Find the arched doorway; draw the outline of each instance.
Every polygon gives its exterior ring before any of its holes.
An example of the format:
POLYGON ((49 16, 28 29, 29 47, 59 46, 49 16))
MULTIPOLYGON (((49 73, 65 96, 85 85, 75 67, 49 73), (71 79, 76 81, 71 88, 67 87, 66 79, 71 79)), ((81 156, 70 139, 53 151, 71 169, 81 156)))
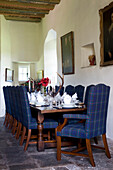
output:
POLYGON ((57 73, 56 75, 57 69, 57 44, 56 39, 57 41, 57 35, 56 30, 55 32, 52 28, 48 33, 45 41, 44 48, 44 77, 49 77, 49 78, 51 81, 51 86, 54 87, 57 82, 57 73))

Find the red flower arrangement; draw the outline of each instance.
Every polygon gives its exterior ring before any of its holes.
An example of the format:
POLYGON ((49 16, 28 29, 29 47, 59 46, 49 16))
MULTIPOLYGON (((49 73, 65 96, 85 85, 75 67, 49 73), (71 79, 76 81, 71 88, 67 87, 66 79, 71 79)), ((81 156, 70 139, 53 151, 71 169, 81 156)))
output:
POLYGON ((47 86, 49 82, 49 78, 48 77, 46 78, 42 78, 38 84, 39 85, 41 85, 45 87, 47 86))
POLYGON ((34 91, 35 90, 39 91, 41 89, 41 85, 42 86, 46 87, 50 81, 48 77, 47 78, 43 78, 40 80, 33 80, 31 77, 29 80, 22 84, 20 85, 23 85, 27 87, 29 91, 34 91))

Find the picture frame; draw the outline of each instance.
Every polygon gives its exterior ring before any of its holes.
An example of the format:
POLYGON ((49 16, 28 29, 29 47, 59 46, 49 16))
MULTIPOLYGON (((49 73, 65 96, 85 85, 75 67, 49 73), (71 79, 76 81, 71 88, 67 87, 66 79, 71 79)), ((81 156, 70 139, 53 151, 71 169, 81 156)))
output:
POLYGON ((6 68, 5 71, 5 81, 10 82, 12 82, 14 79, 14 70, 12 70, 8 68, 6 68))
POLYGON ((37 72, 37 79, 40 80, 43 78, 44 78, 44 70, 41 70, 37 72))
POLYGON ((61 37, 61 45, 62 61, 62 72, 64 75, 73 74, 74 74, 74 34, 72 30, 71 32, 70 32, 66 34, 61 37))
POLYGON ((113 65, 113 45, 112 47, 113 41, 113 2, 111 3, 107 6, 102 9, 99 10, 100 20, 100 54, 101 58, 100 62, 100 66, 104 66, 113 65))

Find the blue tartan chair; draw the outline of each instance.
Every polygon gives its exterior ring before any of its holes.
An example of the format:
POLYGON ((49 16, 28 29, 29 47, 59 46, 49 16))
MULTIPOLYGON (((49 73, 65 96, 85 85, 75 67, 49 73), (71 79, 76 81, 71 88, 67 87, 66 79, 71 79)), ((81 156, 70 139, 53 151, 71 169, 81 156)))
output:
POLYGON ((16 120, 14 126, 14 127, 12 131, 14 131, 12 133, 14 134, 16 130, 16 136, 15 134, 16 139, 19 139, 20 133, 21 135, 22 123, 23 117, 22 116, 22 112, 20 98, 19 90, 19 86, 17 86, 13 88, 13 94, 14 98, 15 102, 14 100, 15 106, 15 111, 17 123, 16 125, 16 120))
POLYGON ((79 100, 82 102, 83 102, 84 91, 85 87, 81 85, 77 85, 76 87, 75 85, 75 93, 77 93, 78 99, 79 100))
MULTIPOLYGON (((26 88, 24 86, 20 86, 19 90, 20 96, 20 100, 22 111, 22 118, 23 116, 22 122, 23 126, 23 130, 21 138, 20 145, 22 145, 25 137, 26 129, 27 127, 28 131, 27 140, 24 148, 25 152, 28 146, 29 142, 29 141, 31 137, 31 130, 33 129, 37 129, 37 120, 36 118, 38 117, 35 117, 32 115, 30 107, 28 98, 26 88)), ((52 119, 46 119, 45 121, 44 119, 43 125, 44 129, 54 129, 58 126, 58 122, 52 119)))
MULTIPOLYGON (((90 88, 89 94, 87 102, 87 114, 64 114, 64 123, 61 125, 57 127, 57 160, 61 160, 61 153, 68 154, 70 154, 80 156, 89 157, 92 166, 95 166, 95 163, 93 157, 90 140, 92 138, 102 135, 104 146, 105 151, 108 158, 112 158, 111 157, 108 147, 106 137, 106 123, 107 115, 108 103, 109 97, 110 87, 103 84, 99 84, 90 88), (88 153, 88 155, 79 153, 78 152, 86 148, 84 146, 82 149, 82 147, 75 150, 71 152, 61 150, 61 137, 71 137, 81 139, 85 139, 86 141, 86 146, 88 153), (67 124, 68 119, 72 118, 80 119, 85 119, 86 121, 82 123, 74 124, 67 124)), ((102 149, 102 147, 97 146, 93 146, 100 149, 102 149)))
POLYGON ((87 85, 86 89, 84 101, 84 103, 87 107, 88 98, 90 90, 91 87, 96 86, 92 84, 88 86, 87 85))
POLYGON ((12 94, 11 90, 12 86, 7 86, 7 96, 10 109, 10 113, 9 126, 8 128, 11 129, 13 125, 14 117, 15 117, 14 114, 15 114, 13 108, 12 95, 12 94))
POLYGON ((65 92, 71 96, 75 93, 75 87, 71 85, 67 85, 65 89, 65 92))
MULTIPOLYGON (((61 97, 64 93, 64 87, 62 87, 59 93, 60 93, 61 97)), ((60 87, 56 85, 55 88, 55 92, 57 92, 59 88, 60 87)))
POLYGON ((4 123, 4 124, 7 128, 10 122, 11 114, 12 116, 10 102, 8 92, 8 86, 3 86, 3 91, 5 103, 5 109, 6 111, 4 123))
POLYGON ((16 132, 17 123, 19 118, 17 105, 15 93, 15 86, 11 86, 10 90, 11 96, 11 101, 10 101, 13 115, 13 120, 14 118, 13 122, 12 133, 14 136, 15 130, 16 132))

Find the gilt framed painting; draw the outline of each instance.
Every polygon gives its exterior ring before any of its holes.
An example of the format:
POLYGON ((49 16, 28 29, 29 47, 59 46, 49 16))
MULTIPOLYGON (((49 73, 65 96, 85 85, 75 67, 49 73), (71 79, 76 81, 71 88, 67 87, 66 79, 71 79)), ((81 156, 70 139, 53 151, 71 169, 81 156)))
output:
POLYGON ((8 68, 6 68, 5 71, 5 81, 10 82, 12 82, 14 79, 14 70, 12 70, 8 68))
POLYGON ((74 74, 74 34, 72 31, 68 33, 61 37, 61 44, 62 60, 62 72, 64 75, 73 74, 74 74))
POLYGON ((100 47, 101 45, 100 49, 100 53, 101 57, 100 66, 104 66, 113 65, 113 2, 111 3, 107 6, 102 9, 99 10, 100 18, 100 47))

